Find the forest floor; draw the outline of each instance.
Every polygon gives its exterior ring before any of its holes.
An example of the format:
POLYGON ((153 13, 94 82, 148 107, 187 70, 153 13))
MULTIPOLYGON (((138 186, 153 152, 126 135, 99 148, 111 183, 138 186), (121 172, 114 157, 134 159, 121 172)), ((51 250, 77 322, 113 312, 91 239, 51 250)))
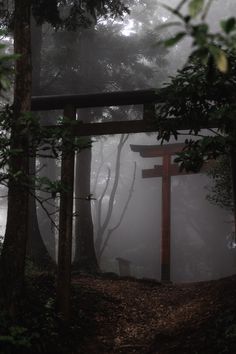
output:
POLYGON ((215 281, 186 284, 161 283, 149 280, 136 280, 132 278, 121 278, 112 274, 101 275, 97 276, 73 275, 72 318, 70 323, 65 325, 55 311, 55 275, 45 273, 36 273, 27 277, 27 284, 23 307, 23 313, 16 324, 10 323, 4 313, 0 313, 0 354, 139 354, 236 354, 236 276, 215 281))
POLYGON ((147 354, 170 354, 175 353, 188 354, 217 354, 221 353, 236 354, 236 276, 215 281, 176 285, 160 283, 153 281, 103 277, 92 277, 80 276, 73 279, 76 295, 76 301, 79 307, 79 315, 81 323, 80 333, 81 337, 81 347, 78 353, 85 354, 128 354, 132 353, 147 354))

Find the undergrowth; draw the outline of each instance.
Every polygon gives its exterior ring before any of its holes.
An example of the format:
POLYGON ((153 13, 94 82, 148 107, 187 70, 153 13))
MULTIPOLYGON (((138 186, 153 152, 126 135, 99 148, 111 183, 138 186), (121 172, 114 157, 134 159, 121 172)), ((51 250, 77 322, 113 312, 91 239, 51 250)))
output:
POLYGON ((27 275, 26 279, 25 294, 25 298, 22 302, 22 312, 13 324, 8 316, 4 311, 0 312, 0 354, 49 354, 53 353, 58 354, 63 354, 74 353, 79 346, 79 337, 78 333, 79 327, 74 318, 67 327, 63 326, 60 317, 56 314, 55 301, 55 280, 52 274, 43 273, 37 272, 34 268, 33 275, 27 275))

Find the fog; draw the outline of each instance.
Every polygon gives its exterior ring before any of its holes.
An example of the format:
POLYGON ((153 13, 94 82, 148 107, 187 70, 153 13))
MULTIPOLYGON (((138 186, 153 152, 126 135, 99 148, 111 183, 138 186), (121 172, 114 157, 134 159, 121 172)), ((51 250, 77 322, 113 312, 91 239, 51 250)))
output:
MULTIPOLYGON (((211 182, 205 174, 191 174, 186 176, 175 176, 171 178, 171 280, 175 282, 196 281, 219 278, 235 273, 236 261, 236 250, 230 242, 231 233, 233 227, 231 215, 216 206, 210 204, 206 199, 207 192, 206 188, 211 182)), ((155 134, 148 136, 144 134, 130 135, 122 152, 121 169, 117 194, 114 205, 114 211, 108 229, 114 226, 121 213, 127 199, 128 192, 132 182, 132 174, 134 162, 138 163, 132 197, 124 218, 119 228, 112 233, 101 260, 102 268, 107 271, 113 271, 119 273, 119 263, 116 258, 121 258, 130 262, 129 271, 131 276, 160 279, 161 266, 160 243, 161 245, 162 183, 161 177, 142 179, 142 170, 162 164, 162 158, 143 158, 137 153, 131 151, 130 144, 148 144, 158 145, 155 134)), ((113 166, 116 158, 116 145, 120 138, 112 136, 102 142, 104 154, 103 158, 104 164, 94 194, 98 200, 105 183, 106 175, 106 165, 113 166)), ((99 142, 94 143, 92 186, 93 184, 93 177, 98 169, 100 156, 98 147, 99 142)), ((104 211, 109 198, 109 190, 104 201, 104 211)), ((94 213, 96 214, 96 200, 93 204, 94 213)))
MULTIPOLYGON (((55 31, 47 25, 39 26, 33 25, 32 39, 33 49, 33 95, 70 94, 79 94, 144 89, 160 87, 185 64, 191 49, 191 41, 187 39, 169 50, 157 45, 158 41, 171 35, 177 29, 173 28, 158 29, 158 26, 175 18, 155 0, 138 1, 130 0, 131 14, 125 16, 123 20, 101 19, 89 29, 81 29, 75 32, 55 31)), ((143 134, 123 136, 92 137, 92 156, 86 169, 82 157, 87 151, 81 152, 76 158, 76 172, 75 195, 76 200, 86 199, 87 194, 92 194, 92 200, 75 203, 75 215, 80 215, 80 208, 91 208, 92 223, 94 238, 97 255, 102 271, 160 280, 161 276, 162 193, 162 177, 142 178, 142 169, 152 169, 156 165, 162 165, 162 158, 142 158, 138 153, 131 150, 130 145, 158 145, 157 134, 143 134), (101 226, 107 217, 107 225, 101 234, 101 226), (83 180, 78 180, 79 170, 84 172, 83 180), (116 149, 123 141, 122 145, 119 157, 116 149), (118 157, 119 174, 116 167, 118 157), (82 183, 90 179, 90 184, 82 183)), ((216 206, 210 204, 206 199, 206 187, 211 182, 205 174, 192 174, 185 176, 171 176, 171 281, 182 282, 214 279, 234 274, 236 270, 236 251, 232 237, 232 215, 216 206)), ((128 107, 78 110, 78 119, 86 122, 137 119, 142 119, 142 107, 128 107)), ((55 257, 57 232, 45 212, 38 204, 37 211, 40 233, 51 255, 55 257)), ((217 29, 219 20, 236 9, 235 1, 226 1, 222 7, 222 1, 215 1, 209 15, 212 30, 217 29)), ((60 164, 50 159, 41 159, 36 162, 40 168, 40 175, 55 179, 59 178, 60 164)), ((79 240, 84 220, 75 216, 75 228, 73 254, 75 260, 79 253, 79 240)), ((40 115, 43 122, 48 124, 55 121, 62 112, 45 112, 40 115)), ((6 200, 1 198, 1 233, 4 233, 5 221, 6 200)), ((58 207, 58 200, 46 206, 50 212, 58 207)), ((174 7, 180 1, 172 0, 164 3, 174 7)), ((58 223, 58 214, 54 214, 53 221, 58 223)))

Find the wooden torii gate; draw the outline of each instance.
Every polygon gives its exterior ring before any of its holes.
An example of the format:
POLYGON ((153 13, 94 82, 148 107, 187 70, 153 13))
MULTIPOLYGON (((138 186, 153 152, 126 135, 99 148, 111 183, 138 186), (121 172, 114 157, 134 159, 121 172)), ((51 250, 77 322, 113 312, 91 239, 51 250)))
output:
MULTIPOLYGON (((31 102, 31 111, 63 110, 63 114, 67 119, 67 123, 58 126, 54 125, 57 129, 70 131, 71 138, 80 136, 103 135, 129 133, 151 132, 158 131, 154 120, 155 114, 155 105, 162 102, 155 88, 150 90, 143 90, 120 92, 114 92, 83 95, 69 95, 32 97, 31 102), (126 105, 143 105, 143 116, 141 120, 120 121, 95 123, 86 123, 76 120, 76 109, 79 108, 117 106, 123 106, 126 105)), ((57 279, 57 300, 58 310, 63 316, 66 321, 70 316, 70 293, 71 271, 72 222, 73 216, 73 197, 74 175, 74 153, 66 154, 63 152, 62 156, 61 171, 61 182, 69 187, 69 192, 63 191, 60 197, 59 226, 58 274, 57 279)), ((178 130, 184 130, 189 128, 189 122, 184 120, 178 119, 178 130)), ((168 124, 176 124, 176 119, 168 119, 168 124)))
MULTIPOLYGON (((143 90, 92 94, 84 95, 69 95, 32 97, 31 102, 31 111, 63 110, 63 116, 67 118, 67 123, 60 125, 47 126, 47 127, 60 129, 67 132, 72 140, 76 137, 83 136, 146 132, 155 131, 155 125, 153 121, 155 106, 160 100, 155 89, 151 90, 143 90), (76 109, 79 108, 119 106, 126 105, 143 105, 143 115, 142 119, 138 120, 91 123, 86 123, 76 120, 76 109)), ((56 297, 57 309, 64 321, 69 321, 70 315, 71 267, 72 244, 73 204, 74 172, 74 157, 75 155, 73 151, 68 152, 66 140, 63 139, 63 144, 61 166, 61 182, 68 187, 68 191, 62 191, 60 197, 59 224, 58 264, 56 297)))
MULTIPOLYGON (((183 144, 169 144, 167 145, 130 145, 132 151, 139 152, 140 156, 145 158, 158 157, 162 157, 163 161, 162 165, 155 165, 153 169, 146 169, 142 170, 142 177, 145 178, 162 177, 162 218, 161 251, 161 281, 170 281, 171 277, 170 271, 171 265, 171 196, 171 177, 173 176, 190 174, 185 171, 180 171, 178 164, 171 162, 171 157, 182 150, 185 145, 183 144)), ((202 168, 201 172, 206 169, 207 163, 202 168)))

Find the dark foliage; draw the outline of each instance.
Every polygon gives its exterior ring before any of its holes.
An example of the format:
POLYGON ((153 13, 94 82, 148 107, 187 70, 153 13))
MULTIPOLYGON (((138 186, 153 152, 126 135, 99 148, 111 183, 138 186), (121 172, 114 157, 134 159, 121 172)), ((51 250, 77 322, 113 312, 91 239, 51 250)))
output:
POLYGON ((184 151, 180 153, 176 161, 180 163, 183 169, 198 171, 206 160, 210 159, 214 159, 221 155, 228 154, 236 148, 236 142, 234 138, 236 133, 235 117, 236 109, 234 94, 236 87, 236 54, 228 53, 230 68, 226 74, 219 72, 215 66, 203 65, 200 59, 193 59, 181 70, 177 74, 168 85, 159 91, 161 97, 164 103, 157 108, 157 126, 159 130, 158 139, 169 141, 171 135, 174 135, 176 139, 181 133, 181 126, 185 125, 189 125, 188 134, 201 137, 197 140, 187 139, 184 151), (211 132, 203 136, 201 130, 203 128, 208 128, 211 132), (170 125, 170 119, 173 123, 170 125), (212 128, 216 128, 213 132, 212 128))
MULTIPOLYGON (((51 24, 56 29, 60 29, 75 30, 80 27, 89 27, 92 23, 96 22, 99 17, 122 17, 125 13, 129 13, 128 7, 120 0, 84 0, 80 1, 74 0, 31 0, 32 8, 32 13, 38 24, 41 24, 47 22, 51 24)), ((11 30, 13 25, 14 9, 13 1, 9 1, 6 5, 0 5, 0 16, 2 24, 11 30)))
POLYGON ((207 172, 208 176, 213 179, 213 185, 207 189, 210 191, 206 198, 213 204, 215 204, 229 211, 233 211, 234 205, 232 195, 232 177, 231 164, 230 160, 227 156, 223 156, 217 160, 216 164, 207 172))

